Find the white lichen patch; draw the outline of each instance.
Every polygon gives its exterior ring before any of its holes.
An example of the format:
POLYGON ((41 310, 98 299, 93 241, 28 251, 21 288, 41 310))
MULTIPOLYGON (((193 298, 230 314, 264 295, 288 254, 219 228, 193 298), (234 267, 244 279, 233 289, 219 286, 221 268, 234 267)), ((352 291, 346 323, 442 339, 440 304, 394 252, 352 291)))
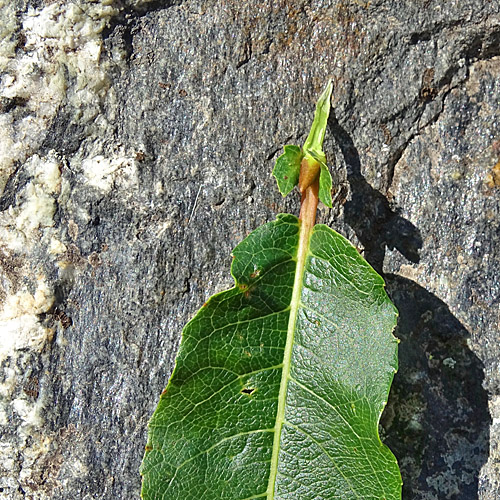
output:
POLYGON ((45 447, 40 445, 51 440, 43 432, 42 410, 47 403, 42 392, 34 398, 19 390, 19 383, 30 369, 32 357, 44 356, 44 349, 53 336, 53 330, 40 324, 38 314, 48 311, 53 303, 54 297, 45 281, 41 278, 35 293, 31 294, 24 290, 8 297, 0 313, 0 362, 2 366, 2 382, 0 386, 0 399, 5 402, 0 407, 0 424, 5 426, 14 420, 17 424, 16 433, 10 436, 6 446, 0 446, 0 476, 8 479, 8 487, 15 491, 33 472, 32 468, 43 456, 45 447), (20 472, 15 474, 17 466, 20 472))
POLYGON ((66 245, 54 237, 52 237, 49 244, 48 251, 51 255, 59 255, 64 253, 68 250, 67 249, 66 245))
POLYGON ((22 315, 33 314, 37 315, 47 312, 52 306, 54 299, 53 294, 51 290, 43 279, 40 279, 36 290, 33 295, 24 290, 8 297, 5 301, 2 309, 0 313, 0 321, 4 321, 17 318, 22 315))
POLYGON ((44 280, 40 279, 35 294, 30 294, 27 290, 22 290, 7 297, 0 312, 0 362, 9 357, 14 355, 15 351, 28 348, 32 351, 41 352, 46 342, 51 337, 53 332, 49 329, 41 326, 37 315, 49 311, 54 301, 54 295, 44 280))
MULTIPOLYGON (((13 492, 17 491, 19 484, 23 484, 23 478, 32 474, 34 466, 43 454, 39 445, 47 439, 43 433, 42 410, 46 402, 41 389, 35 389, 36 396, 26 394, 22 382, 31 372, 34 360, 46 356, 46 347, 53 337, 54 331, 40 323, 40 315, 49 312, 54 302, 53 291, 46 278, 31 259, 35 248, 49 248, 49 242, 57 240, 58 233, 53 220, 56 208, 56 201, 61 188, 61 164, 55 152, 43 157, 34 154, 23 166, 28 181, 19 191, 11 206, 0 214, 0 239, 2 243, 2 253, 3 265, 0 271, 2 299, 0 303, 0 363, 2 367, 0 390, 0 422, 8 426, 16 421, 16 432, 10 435, 8 446, 0 448, 0 477, 7 477, 13 492), (17 473, 13 466, 9 468, 4 464, 15 464, 19 469, 17 473)), ((53 248, 61 246, 54 243, 53 248)))
POLYGON ((9 60, 15 56, 15 50, 17 43, 16 39, 14 35, 18 26, 15 3, 10 0, 0 0, 0 10, 2 17, 2 21, 0 24, 0 67, 5 67, 9 60))
POLYGON ((41 423, 40 414, 38 405, 34 405, 30 403, 25 399, 18 398, 13 400, 11 404, 14 411, 23 421, 23 431, 28 427, 35 426, 39 426, 41 423))
POLYGON ((124 188, 129 188, 137 185, 138 181, 137 176, 137 171, 135 159, 131 157, 123 156, 109 158, 99 155, 94 157, 88 158, 83 160, 81 165, 85 180, 89 185, 106 193, 110 191, 113 187, 124 188))
POLYGON ((60 163, 52 153, 49 157, 41 158, 37 155, 32 156, 26 164, 25 169, 31 179, 19 193, 16 197, 16 203, 0 214, 0 238, 5 246, 18 254, 22 254, 32 248, 35 243, 39 243, 44 236, 50 236, 43 231, 48 228, 52 228, 54 224, 53 219, 56 209, 56 197, 61 185, 60 178, 60 163))
POLYGON ((454 369, 457 361, 450 357, 448 357, 443 360, 443 365, 450 368, 450 369, 454 369))
POLYGON ((2 21, 0 32, 0 96, 14 103, 14 109, 0 115, 0 193, 11 173, 15 161, 24 161, 40 146, 58 110, 63 102, 73 109, 74 119, 83 122, 94 120, 98 113, 100 104, 110 85, 105 66, 100 61, 102 43, 101 32, 112 17, 118 13, 111 0, 96 2, 81 0, 77 2, 56 1, 37 9, 31 7, 23 14, 17 13, 15 3, 6 1, 0 2, 0 14, 2 21), (14 34, 19 28, 19 21, 24 42, 22 50, 15 50, 14 34), (15 105, 22 103, 22 114, 16 114, 15 105))

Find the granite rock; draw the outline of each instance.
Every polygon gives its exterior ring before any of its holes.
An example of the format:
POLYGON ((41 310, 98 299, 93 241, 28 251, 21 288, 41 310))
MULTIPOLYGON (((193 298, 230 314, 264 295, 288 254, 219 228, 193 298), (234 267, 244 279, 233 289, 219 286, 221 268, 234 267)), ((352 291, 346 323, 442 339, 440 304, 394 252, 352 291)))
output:
POLYGON ((0 53, 0 344, 0 499, 137 499, 140 488, 139 466, 145 443, 147 421, 170 374, 183 325, 210 295, 230 286, 230 250, 252 230, 281 212, 298 213, 298 197, 281 198, 269 173, 284 144, 302 144, 308 131, 316 99, 328 78, 334 79, 333 109, 324 146, 337 185, 333 211, 322 208, 318 218, 347 236, 385 277, 389 293, 399 308, 400 366, 382 422, 382 433, 401 463, 405 500, 470 499, 493 500, 500 498, 500 109, 500 5, 489 0, 335 1, 331 0, 258 2, 214 1, 17 0, 1 2, 0 53))

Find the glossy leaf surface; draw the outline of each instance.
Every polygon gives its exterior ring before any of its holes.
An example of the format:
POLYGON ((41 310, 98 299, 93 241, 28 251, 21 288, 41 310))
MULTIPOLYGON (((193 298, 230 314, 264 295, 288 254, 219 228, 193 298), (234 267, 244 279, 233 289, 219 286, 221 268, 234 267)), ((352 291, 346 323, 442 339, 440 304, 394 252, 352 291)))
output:
POLYGON ((378 437, 378 423, 397 364, 397 342, 392 333, 398 314, 386 294, 383 281, 345 238, 323 225, 315 225, 308 240, 303 267, 297 263, 300 222, 292 215, 279 215, 276 220, 259 228, 236 247, 231 271, 235 279, 235 287, 212 297, 185 327, 173 374, 149 425, 149 438, 142 467, 144 499, 187 500, 239 500, 259 498, 271 500, 312 500, 328 499, 400 500, 401 478, 395 458, 378 437))

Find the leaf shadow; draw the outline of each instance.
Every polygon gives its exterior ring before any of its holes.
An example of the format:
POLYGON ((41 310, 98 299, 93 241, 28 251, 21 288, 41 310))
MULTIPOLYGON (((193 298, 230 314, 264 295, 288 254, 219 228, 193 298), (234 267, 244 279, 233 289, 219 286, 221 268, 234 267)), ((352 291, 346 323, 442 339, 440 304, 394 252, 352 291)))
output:
POLYGON ((328 125, 340 148, 345 161, 347 172, 347 179, 350 185, 351 199, 344 204, 344 220, 353 229, 364 248, 364 255, 367 261, 381 274, 386 247, 392 250, 396 249, 411 262, 415 263, 419 262, 419 251, 422 245, 422 238, 419 230, 409 221, 400 216, 398 212, 389 202, 385 196, 375 189, 366 181, 361 172, 361 164, 359 154, 351 137, 341 126, 332 112, 328 125))
POLYGON ((401 314, 395 334, 401 341, 399 348, 399 370, 395 377, 388 404, 382 419, 382 426, 387 436, 385 442, 393 450, 400 464, 404 481, 403 499, 438 499, 467 500, 478 499, 478 476, 489 455, 489 431, 491 420, 489 413, 487 392, 481 387, 484 377, 483 364, 469 348, 467 342, 470 334, 453 315, 445 303, 411 280, 387 273, 385 277, 388 293, 401 314))
POLYGON ((437 499, 462 500, 478 499, 480 469, 488 461, 490 417, 487 392, 483 389, 484 367, 481 361, 469 348, 467 342, 470 334, 441 300, 411 280, 392 274, 382 274, 382 268, 386 248, 396 249, 411 262, 418 263, 422 239, 419 229, 398 214, 383 195, 368 184, 361 174, 360 158, 352 139, 332 115, 328 127, 339 145, 347 167, 347 176, 351 190, 351 198, 344 206, 344 218, 364 246, 365 258, 385 279, 388 293, 401 314, 395 334, 401 341, 399 348, 399 370, 395 377, 388 403, 381 420, 381 431, 385 442, 398 458, 403 479, 403 500, 437 499))

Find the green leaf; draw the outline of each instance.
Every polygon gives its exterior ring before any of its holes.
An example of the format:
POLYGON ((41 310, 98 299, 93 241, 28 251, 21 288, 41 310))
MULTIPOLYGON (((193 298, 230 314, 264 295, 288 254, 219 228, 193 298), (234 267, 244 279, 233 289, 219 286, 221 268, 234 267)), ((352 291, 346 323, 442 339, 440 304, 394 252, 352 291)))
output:
POLYGON ((321 162, 320 165, 319 193, 319 198, 327 207, 332 208, 332 193, 331 195, 332 187, 332 178, 328 167, 325 163, 321 162))
POLYGON ((316 153, 310 152, 310 154, 320 165, 319 192, 318 197, 327 207, 332 208, 332 197, 331 193, 333 184, 331 175, 328 167, 321 159, 316 153))
POLYGON ((311 153, 313 157, 319 157, 320 161, 326 164, 326 159, 322 147, 323 143, 328 119, 330 110, 330 104, 333 85, 330 80, 317 102, 314 119, 308 136, 304 144, 303 149, 307 158, 308 153, 311 153))
POLYGON ((144 499, 187 500, 239 500, 260 498, 270 500, 315 500, 328 499, 399 500, 401 496, 401 479, 396 459, 378 437, 378 424, 397 365, 397 342, 392 334, 398 313, 386 295, 382 279, 345 238, 322 224, 309 229, 293 215, 279 215, 276 220, 257 229, 235 248, 231 271, 235 281, 235 287, 211 297, 184 329, 174 371, 150 422, 148 441, 142 466, 144 499))
POLYGON ((293 188, 297 185, 299 178, 300 167, 303 156, 300 147, 293 145, 284 146, 284 152, 277 160, 272 173, 276 179, 280 193, 284 196, 288 195, 293 188))

